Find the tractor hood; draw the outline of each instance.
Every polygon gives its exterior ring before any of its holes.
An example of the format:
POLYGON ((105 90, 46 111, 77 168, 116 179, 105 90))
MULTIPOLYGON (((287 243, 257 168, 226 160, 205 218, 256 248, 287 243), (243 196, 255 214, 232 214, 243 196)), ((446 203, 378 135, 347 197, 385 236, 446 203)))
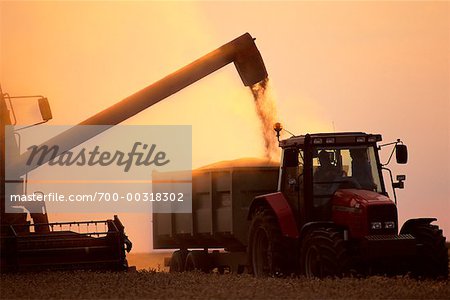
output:
POLYGON ((372 191, 353 189, 342 189, 335 192, 332 201, 332 219, 334 223, 348 229, 351 237, 356 238, 361 238, 368 235, 375 234, 397 234, 398 222, 397 209, 393 201, 387 197, 372 191), (392 227, 379 229, 374 231, 371 227, 373 222, 384 224, 387 222, 393 223, 392 227))
POLYGON ((341 206, 358 208, 367 206, 371 205, 390 204, 394 202, 387 197, 378 193, 372 191, 356 189, 341 189, 336 191, 333 197, 332 203, 337 206, 341 206))

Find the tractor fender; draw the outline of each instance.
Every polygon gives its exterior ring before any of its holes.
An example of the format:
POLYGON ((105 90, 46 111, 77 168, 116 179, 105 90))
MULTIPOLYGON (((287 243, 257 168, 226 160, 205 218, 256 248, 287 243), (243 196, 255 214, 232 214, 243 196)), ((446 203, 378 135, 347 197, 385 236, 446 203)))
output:
POLYGON ((309 222, 303 225, 300 231, 300 242, 302 241, 304 237, 308 234, 308 232, 313 230, 317 228, 334 228, 342 230, 346 229, 342 227, 331 221, 315 221, 313 222, 309 222))
POLYGON ((411 228, 416 225, 419 224, 423 224, 428 225, 433 222, 438 220, 435 218, 418 218, 414 219, 410 219, 405 222, 402 227, 400 231, 400 234, 406 234, 411 232, 411 228))
POLYGON ((250 220, 255 210, 259 207, 263 206, 270 207, 276 216, 283 236, 295 239, 299 237, 299 234, 295 218, 292 210, 287 200, 281 192, 274 193, 268 194, 256 197, 252 202, 249 208, 247 219, 250 220))

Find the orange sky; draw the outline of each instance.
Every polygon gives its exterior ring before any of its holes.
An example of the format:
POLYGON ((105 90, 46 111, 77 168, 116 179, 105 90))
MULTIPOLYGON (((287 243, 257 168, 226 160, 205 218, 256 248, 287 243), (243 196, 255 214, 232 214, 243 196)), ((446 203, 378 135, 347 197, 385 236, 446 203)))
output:
MULTIPOLYGON (((54 117, 50 124, 74 124, 144 87, 247 31, 253 35, 265 61, 277 103, 280 120, 288 130, 297 134, 320 131, 345 131, 365 131, 383 134, 386 143, 401 137, 409 147, 410 161, 406 166, 393 166, 394 173, 407 174, 406 189, 398 192, 400 220, 421 216, 436 216, 448 235, 450 231, 450 184, 449 134, 450 96, 450 11, 449 2, 253 2, 82 2, 75 2, 1 2, 0 55, 2 89, 12 94, 43 94, 50 99, 54 117)), ((193 124, 193 167, 225 159, 262 155, 264 148, 250 92, 242 84, 233 66, 229 66, 126 122, 130 124, 193 124)), ((149 250, 150 238, 139 226, 151 226, 144 216, 126 215, 123 219, 128 232, 139 251, 149 250)))

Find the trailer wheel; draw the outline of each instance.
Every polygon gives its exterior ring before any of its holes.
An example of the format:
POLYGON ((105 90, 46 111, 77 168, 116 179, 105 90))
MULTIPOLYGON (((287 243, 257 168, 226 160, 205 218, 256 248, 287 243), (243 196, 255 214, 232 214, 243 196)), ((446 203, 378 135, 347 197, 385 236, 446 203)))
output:
POLYGON ((208 254, 204 251, 190 251, 187 256, 186 258, 185 265, 185 270, 187 271, 191 271, 198 270, 207 273, 210 271, 210 266, 208 254))
POLYGON ((176 250, 178 251, 173 252, 170 262, 169 268, 169 272, 174 273, 179 272, 183 272, 184 270, 185 262, 187 254, 187 251, 180 250, 176 250))
POLYGON ((316 228, 309 232, 304 239, 301 246, 301 260, 300 265, 305 276, 309 278, 340 277, 348 273, 350 263, 350 259, 341 232, 334 228, 316 228))
POLYGON ((415 224, 410 228, 408 233, 412 234, 417 239, 418 245, 418 257, 415 258, 413 269, 413 274, 420 277, 437 278, 442 277, 447 279, 449 274, 448 263, 449 263, 448 256, 448 251, 446 247, 445 238, 443 235, 442 231, 439 227, 435 225, 419 223, 420 224, 415 224))
POLYGON ((276 217, 270 209, 266 208, 258 209, 253 216, 249 233, 248 254, 250 270, 256 277, 277 276, 282 275, 286 272, 288 255, 286 248, 276 217))

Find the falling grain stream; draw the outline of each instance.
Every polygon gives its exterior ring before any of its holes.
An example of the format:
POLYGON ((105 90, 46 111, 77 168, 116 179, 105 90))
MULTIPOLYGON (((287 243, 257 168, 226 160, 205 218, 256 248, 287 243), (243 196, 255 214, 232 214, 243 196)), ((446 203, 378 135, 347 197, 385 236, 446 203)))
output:
POLYGON ((261 123, 262 135, 263 135, 265 150, 265 157, 270 160, 276 159, 278 151, 277 139, 273 129, 273 126, 277 120, 276 104, 270 93, 269 80, 267 78, 262 81, 250 87, 252 93, 255 101, 256 112, 261 123))

